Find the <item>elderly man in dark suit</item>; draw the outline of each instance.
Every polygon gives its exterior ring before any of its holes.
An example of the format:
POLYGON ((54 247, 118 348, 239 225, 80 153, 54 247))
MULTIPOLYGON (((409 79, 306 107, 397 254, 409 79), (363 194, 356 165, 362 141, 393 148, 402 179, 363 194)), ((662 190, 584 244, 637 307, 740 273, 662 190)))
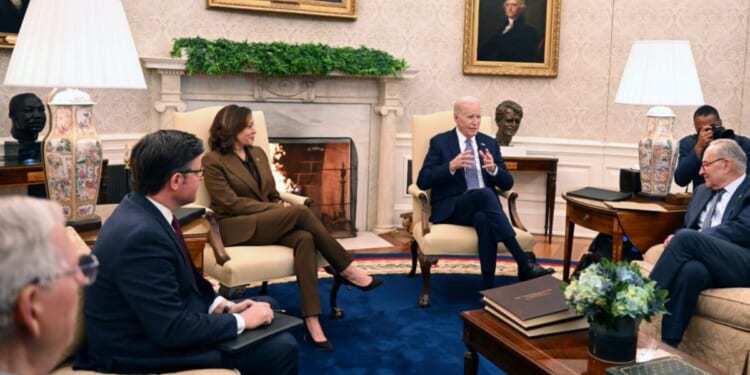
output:
POLYGON ((502 159, 499 146, 495 139, 479 132, 481 117, 481 107, 478 99, 471 97, 464 97, 457 100, 454 105, 454 118, 457 125, 455 129, 437 135, 432 138, 423 166, 418 175, 417 184, 419 188, 424 190, 431 189, 431 198, 432 213, 430 219, 431 223, 447 223, 475 227, 478 236, 479 256, 484 285, 488 288, 493 286, 497 253, 497 243, 502 242, 511 253, 518 265, 518 276, 522 281, 552 273, 555 270, 543 268, 534 262, 523 252, 515 238, 515 232, 503 210, 493 187, 508 190, 513 186, 513 179, 502 159))
POLYGON ((677 348, 694 312, 699 295, 705 288, 750 287, 750 237, 747 232, 750 222, 750 182, 746 177, 747 157, 741 147, 732 139, 718 139, 711 142, 704 153, 700 171, 705 183, 696 187, 685 217, 685 227, 666 239, 664 252, 652 270, 650 277, 657 282, 658 286, 669 291, 668 314, 664 316, 662 324, 662 341, 677 348))
POLYGON ((161 130, 143 137, 132 149, 131 158, 133 193, 125 197, 101 229, 93 252, 100 260, 101 265, 97 287, 86 289, 84 310, 87 338, 74 363, 74 368, 119 373, 157 373, 202 368, 237 368, 244 374, 297 374, 298 342, 288 333, 282 333, 252 345, 243 351, 233 353, 221 352, 217 343, 236 337, 246 329, 252 329, 272 322, 274 314, 268 303, 248 300, 233 303, 216 294, 209 283, 198 273, 193 265, 173 211, 194 200, 203 175, 200 156, 204 152, 202 141, 191 134, 173 130, 161 130))

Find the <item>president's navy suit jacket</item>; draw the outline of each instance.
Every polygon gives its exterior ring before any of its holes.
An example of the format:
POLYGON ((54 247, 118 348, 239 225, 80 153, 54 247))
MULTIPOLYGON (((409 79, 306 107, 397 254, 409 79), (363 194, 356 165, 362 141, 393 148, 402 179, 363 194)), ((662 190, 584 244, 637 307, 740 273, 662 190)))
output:
MULTIPOLYGON (((741 247, 750 249, 750 237, 748 234, 748 228, 750 228, 750 177, 746 177, 744 181, 740 184, 728 203, 722 217, 721 224, 705 230, 701 233, 731 242, 741 247)), ((712 190, 702 184, 695 188, 692 199, 689 204, 685 217, 685 227, 694 229, 698 227, 698 222, 702 211, 706 206, 712 196, 712 190)))
MULTIPOLYGON (((451 216, 454 211, 457 199, 467 191, 465 174, 463 169, 457 170, 452 176, 449 169, 449 162, 463 151, 459 146, 457 133, 455 128, 449 131, 434 136, 430 141, 429 149, 417 179, 417 186, 424 190, 431 189, 430 197, 432 210, 430 221, 434 223, 444 222, 451 216)), ((482 168, 481 173, 485 187, 492 188, 496 186, 502 190, 510 190, 513 185, 513 179, 506 167, 501 156, 499 145, 495 139, 479 132, 476 137, 477 148, 491 153, 497 166, 497 172, 494 177, 482 168)))
POLYGON ((154 205, 144 195, 133 193, 125 197, 100 230, 93 253, 99 258, 100 268, 96 282, 85 289, 84 313, 86 329, 86 342, 76 355, 75 367, 106 372, 163 372, 192 368, 221 367, 221 353, 215 344, 237 336, 237 323, 232 314, 208 314, 208 310, 216 295, 210 284, 197 273, 188 263, 172 227, 154 205))

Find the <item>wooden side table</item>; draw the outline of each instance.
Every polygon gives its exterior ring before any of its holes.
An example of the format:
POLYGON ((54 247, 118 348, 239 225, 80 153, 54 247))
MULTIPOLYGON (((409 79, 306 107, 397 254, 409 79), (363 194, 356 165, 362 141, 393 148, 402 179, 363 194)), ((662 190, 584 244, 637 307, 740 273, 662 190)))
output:
MULTIPOLYGON (((615 365, 594 359, 588 353, 588 330, 582 330, 532 338, 528 338, 518 331, 482 309, 461 312, 460 316, 463 321, 463 341, 467 348, 464 357, 464 375, 476 375, 478 371, 478 353, 482 355, 509 375, 537 375, 568 374, 605 375, 606 369, 615 365)), ((716 369, 697 359, 641 333, 638 337, 638 346, 642 348, 657 348, 678 356, 690 363, 711 373, 721 373, 716 369)))
POLYGON ((555 202, 556 190, 556 180, 558 159, 549 157, 509 157, 502 156, 506 166, 510 171, 529 172, 542 172, 546 173, 546 188, 545 211, 544 235, 548 237, 548 242, 551 243, 553 226, 555 202))
MULTIPOLYGON (((193 262, 199 273, 202 272, 203 264, 203 252, 208 236, 208 232, 210 228, 208 221, 204 218, 200 218, 189 223, 182 227, 185 240, 189 252, 193 262)), ((117 204, 100 204, 96 206, 96 213, 102 218, 102 224, 107 220, 117 206, 117 204)), ((79 234, 88 245, 93 248, 100 229, 79 232, 79 234)))
MULTIPOLYGON (((685 213, 687 209, 686 205, 674 205, 662 202, 657 202, 667 211, 661 212, 626 210, 617 210, 607 206, 604 202, 562 194, 563 198, 566 202, 566 224, 563 265, 563 279, 569 282, 569 275, 574 234, 574 228, 576 224, 598 232, 611 235, 613 244, 612 257, 614 262, 622 260, 622 248, 623 236, 627 236, 631 243, 641 252, 645 252, 652 246, 662 242, 666 237, 683 224, 685 213)), ((643 199, 631 198, 632 201, 643 201, 643 199)))

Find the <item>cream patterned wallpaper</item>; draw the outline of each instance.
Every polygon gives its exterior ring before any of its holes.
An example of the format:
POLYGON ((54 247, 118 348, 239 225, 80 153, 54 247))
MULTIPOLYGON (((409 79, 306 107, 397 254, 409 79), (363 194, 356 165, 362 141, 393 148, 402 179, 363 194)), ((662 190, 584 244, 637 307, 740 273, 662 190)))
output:
MULTIPOLYGON (((418 75, 406 85, 405 115, 399 119, 398 132, 410 132, 410 115, 450 109, 455 97, 470 94, 480 97, 485 104, 484 114, 492 114, 496 103, 510 98, 523 105, 526 115, 518 137, 538 137, 613 143, 635 143, 643 133, 645 107, 626 106, 612 103, 632 40, 645 39, 687 39, 691 41, 706 101, 718 107, 727 125, 741 133, 750 133, 742 124, 750 119, 750 107, 744 105, 750 95, 750 55, 748 51, 748 19, 750 4, 745 0, 727 0, 717 4, 700 0, 562 0, 559 72, 558 78, 535 78, 462 75, 462 57, 464 0, 358 0, 358 20, 353 22, 331 19, 207 9, 205 0, 123 0, 139 54, 150 57, 167 56, 173 38, 198 35, 210 39, 222 37, 237 40, 263 41, 316 42, 340 46, 366 46, 385 50, 396 56, 405 58, 418 75)), ((158 129, 158 117, 151 104, 158 95, 157 76, 147 76, 149 90, 90 90, 97 103, 95 112, 99 134, 143 133, 158 129)), ((0 138, 9 136, 10 121, 7 117, 7 102, 13 95, 27 90, 0 87, 0 138)), ((693 108, 673 108, 678 116, 674 131, 676 137, 692 133, 691 115, 693 108)), ((0 76, 4 76, 10 55, 10 50, 0 50, 0 76)), ((46 90, 31 90, 44 98, 46 90)))

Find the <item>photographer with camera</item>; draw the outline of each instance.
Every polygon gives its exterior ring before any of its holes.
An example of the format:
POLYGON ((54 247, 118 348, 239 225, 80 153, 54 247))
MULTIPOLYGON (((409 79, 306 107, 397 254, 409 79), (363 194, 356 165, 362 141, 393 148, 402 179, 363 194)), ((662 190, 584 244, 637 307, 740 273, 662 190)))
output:
MULTIPOLYGON (((701 165, 701 159, 704 151, 711 141, 715 139, 726 138, 735 140, 741 147, 746 155, 750 155, 750 139, 746 137, 734 134, 734 130, 723 127, 721 118, 716 108, 709 105, 701 105, 694 113, 693 117, 696 134, 689 135, 683 138, 679 142, 679 155, 677 167, 674 176, 675 183, 680 186, 685 187, 692 182, 693 184, 693 190, 699 185, 704 183, 704 179, 699 173, 701 165)), ((750 164, 748 164, 748 172, 750 172, 750 164)))

